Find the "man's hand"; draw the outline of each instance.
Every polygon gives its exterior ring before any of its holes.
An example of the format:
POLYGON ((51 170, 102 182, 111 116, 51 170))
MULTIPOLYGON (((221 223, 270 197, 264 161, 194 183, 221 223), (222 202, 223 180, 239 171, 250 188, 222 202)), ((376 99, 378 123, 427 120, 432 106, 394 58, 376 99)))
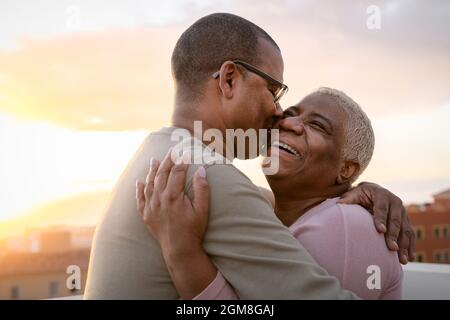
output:
POLYGON ((412 262, 415 258, 415 234, 409 222, 406 211, 401 199, 389 191, 376 184, 364 182, 355 187, 350 190, 342 196, 338 203, 349 204, 358 204, 364 207, 373 214, 374 222, 376 229, 381 233, 385 234, 386 243, 389 249, 398 252, 399 259, 402 264, 407 264, 408 260, 412 262))

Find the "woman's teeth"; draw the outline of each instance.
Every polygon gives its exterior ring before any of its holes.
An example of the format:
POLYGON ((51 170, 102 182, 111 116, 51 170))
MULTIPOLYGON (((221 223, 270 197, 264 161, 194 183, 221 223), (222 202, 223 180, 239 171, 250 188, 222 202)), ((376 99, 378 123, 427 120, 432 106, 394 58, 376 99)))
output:
POLYGON ((294 155, 299 157, 300 156, 298 152, 293 148, 287 144, 280 142, 275 142, 272 146, 280 148, 294 155))

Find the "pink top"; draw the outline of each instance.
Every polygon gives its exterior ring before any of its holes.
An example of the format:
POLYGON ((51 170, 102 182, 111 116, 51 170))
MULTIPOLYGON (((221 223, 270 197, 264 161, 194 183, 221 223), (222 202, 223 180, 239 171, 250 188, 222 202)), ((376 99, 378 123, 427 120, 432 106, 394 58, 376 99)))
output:
MULTIPOLYGON (((362 206, 354 205, 336 204, 338 198, 326 200, 317 206, 304 213, 289 229, 291 232, 319 264, 331 274, 339 279, 342 287, 353 292, 361 298, 366 299, 402 299, 402 284, 403 272, 396 253, 388 249, 383 235, 378 233, 375 229, 372 216, 362 206)), ((219 271, 214 281, 201 293, 194 300, 230 300, 239 298, 219 271)))

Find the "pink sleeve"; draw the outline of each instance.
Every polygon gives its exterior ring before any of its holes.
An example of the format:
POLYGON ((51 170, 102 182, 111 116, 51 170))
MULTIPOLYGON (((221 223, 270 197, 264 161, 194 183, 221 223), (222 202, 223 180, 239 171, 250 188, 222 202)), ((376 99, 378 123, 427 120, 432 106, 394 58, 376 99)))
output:
POLYGON ((230 284, 226 280, 218 270, 215 280, 209 284, 207 288, 192 300, 238 300, 239 298, 230 284))
POLYGON ((393 285, 389 288, 381 295, 380 299, 383 300, 399 300, 403 298, 403 270, 400 264, 398 264, 398 271, 394 273, 394 277, 392 280, 393 285))
POLYGON ((344 286, 355 289, 355 292, 363 299, 402 299, 402 285, 403 271, 398 259, 397 253, 388 249, 385 242, 384 236, 376 231, 373 222, 373 217, 364 209, 359 206, 353 205, 339 205, 344 222, 347 236, 346 239, 346 258, 345 265, 344 286), (380 280, 380 288, 369 287, 367 283, 374 279, 373 276, 379 271, 380 280), (373 271, 375 266, 378 271, 373 271))

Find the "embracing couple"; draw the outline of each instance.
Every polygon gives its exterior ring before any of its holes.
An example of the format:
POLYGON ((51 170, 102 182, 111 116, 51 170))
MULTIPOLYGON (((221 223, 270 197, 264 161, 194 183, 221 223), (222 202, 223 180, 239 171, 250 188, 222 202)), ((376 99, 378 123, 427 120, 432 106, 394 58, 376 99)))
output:
POLYGON ((364 183, 352 188, 352 184, 368 165, 374 150, 374 135, 370 121, 358 104, 340 90, 321 88, 305 97, 297 104, 283 111, 278 101, 288 90, 283 83, 283 59, 277 43, 262 29, 249 21, 231 14, 220 13, 203 17, 187 29, 178 40, 172 55, 172 72, 175 84, 175 102, 171 126, 149 134, 118 182, 106 211, 97 228, 92 250, 85 295, 87 299, 400 299, 402 288, 402 265, 414 258, 415 239, 401 200, 387 190, 373 183, 364 183), (226 137, 227 129, 257 130, 264 129, 278 131, 278 139, 269 146, 263 166, 276 158, 278 162, 276 172, 265 175, 272 191, 257 187, 230 162, 235 157, 236 141, 223 141, 223 150, 210 150, 211 139, 194 136, 194 121, 201 121, 203 130, 214 129, 226 137), (198 149, 229 160, 220 163, 192 161, 198 149), (182 129, 188 137, 182 142, 185 154, 181 155, 172 149, 180 144, 173 136, 182 129))

